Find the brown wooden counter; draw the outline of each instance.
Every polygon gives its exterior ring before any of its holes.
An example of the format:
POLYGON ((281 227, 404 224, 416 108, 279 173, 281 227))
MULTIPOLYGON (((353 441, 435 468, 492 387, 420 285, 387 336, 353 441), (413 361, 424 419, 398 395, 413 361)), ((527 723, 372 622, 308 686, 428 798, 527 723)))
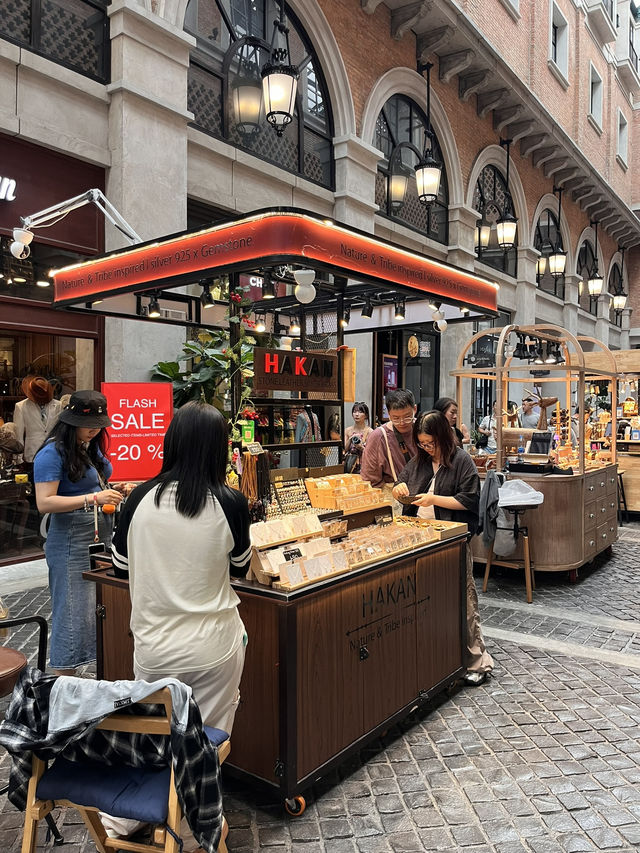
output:
MULTIPOLYGON (((545 495, 544 503, 536 509, 523 513, 519 523, 528 526, 532 559, 536 570, 549 571, 570 571, 574 580, 580 567, 611 546, 617 539, 617 466, 612 465, 580 475, 544 475, 514 474, 511 479, 522 479, 545 495)), ((487 551, 479 535, 472 540, 472 551, 475 561, 486 561, 487 551)), ((522 539, 512 558, 521 558, 522 539)))
MULTIPOLYGON (((234 582, 249 640, 241 686, 241 701, 234 724, 231 755, 226 765, 278 788, 285 799, 297 795, 334 766, 421 703, 453 682, 463 670, 463 655, 466 626, 465 561, 465 536, 430 545, 404 555, 286 593, 245 581, 234 582)), ((98 618, 98 678, 131 678, 132 641, 128 629, 130 607, 127 581, 117 580, 104 568, 83 575, 97 584, 98 618)))

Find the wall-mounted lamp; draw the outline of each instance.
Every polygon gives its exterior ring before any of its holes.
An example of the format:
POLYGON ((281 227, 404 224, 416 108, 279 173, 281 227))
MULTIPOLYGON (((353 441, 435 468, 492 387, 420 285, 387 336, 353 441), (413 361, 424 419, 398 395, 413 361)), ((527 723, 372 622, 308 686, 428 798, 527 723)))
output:
POLYGON ((421 204, 427 207, 437 200, 443 166, 435 157, 433 152, 435 137, 431 124, 430 113, 430 71, 434 64, 428 62, 418 68, 419 74, 426 70, 427 97, 426 123, 424 137, 424 149, 421 153, 414 144, 408 141, 402 141, 394 147, 389 158, 388 198, 390 210, 398 211, 404 203, 406 190, 412 173, 410 169, 402 160, 402 150, 411 150, 418 160, 412 172, 415 176, 417 195, 421 204))
POLYGON ((612 300, 612 308, 618 313, 625 309, 627 302, 627 294, 624 293, 624 281, 623 277, 624 269, 624 258, 626 247, 618 247, 621 254, 620 283, 621 291, 613 295, 612 300))
POLYGON ((350 320, 351 309, 347 306, 343 311, 342 315, 340 319, 340 327, 344 329, 348 327, 350 320))
POLYGON ((566 253, 561 246, 561 221, 562 199, 563 188, 554 186, 553 191, 554 195, 558 193, 559 200, 558 215, 558 223, 555 246, 553 252, 548 256, 549 273, 556 279, 564 275, 566 264, 566 253))
POLYGON ((515 244, 517 228, 517 219, 514 214, 513 209, 513 203, 509 190, 510 168, 510 146, 513 140, 500 138, 499 142, 501 147, 506 148, 506 168, 505 191, 505 199, 504 208, 501 216, 496 223, 498 245, 504 250, 512 249, 515 244))
POLYGON ((270 59, 261 70, 265 113, 267 121, 274 127, 278 136, 282 136, 285 129, 293 119, 299 73, 297 67, 290 64, 289 33, 284 11, 284 0, 279 0, 279 19, 275 20, 271 44, 271 52, 270 59), (275 46, 279 37, 284 37, 284 47, 275 46))
POLYGON ((589 277, 588 284, 588 292, 591 297, 597 297, 601 295, 603 288, 603 279, 598 270, 598 221, 591 221, 591 225, 594 227, 595 235, 595 239, 594 258, 592 270, 589 277))

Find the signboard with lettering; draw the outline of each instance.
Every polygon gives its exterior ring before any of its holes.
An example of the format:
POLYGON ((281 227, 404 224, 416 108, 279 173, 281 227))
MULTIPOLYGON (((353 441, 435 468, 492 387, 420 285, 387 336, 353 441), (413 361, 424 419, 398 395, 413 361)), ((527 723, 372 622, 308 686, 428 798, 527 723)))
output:
POLYGON ((59 305, 70 304, 133 290, 141 291, 159 287, 174 287, 206 271, 220 273, 231 269, 248 270, 267 264, 296 262, 359 276, 387 287, 398 285, 467 306, 496 312, 498 285, 473 274, 334 223, 328 223, 302 212, 273 210, 164 240, 117 252, 105 257, 57 270, 54 274, 54 302, 59 305))
POLYGON ((321 391, 338 398, 338 359, 336 355, 319 352, 303 352, 255 347, 254 352, 254 388, 259 391, 272 390, 305 391, 321 391))
POLYGON ((171 383, 154 383, 102 383, 101 391, 106 397, 112 425, 108 428, 109 444, 107 455, 113 466, 112 480, 140 481, 149 479, 159 473, 162 464, 164 436, 173 415, 173 388, 171 383))

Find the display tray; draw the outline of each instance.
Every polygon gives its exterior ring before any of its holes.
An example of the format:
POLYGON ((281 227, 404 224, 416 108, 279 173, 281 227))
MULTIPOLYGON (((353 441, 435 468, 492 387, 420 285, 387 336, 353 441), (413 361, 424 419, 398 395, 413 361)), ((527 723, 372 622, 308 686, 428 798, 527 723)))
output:
POLYGON ((422 519, 415 517, 402 517, 395 519, 395 523, 403 523, 431 527, 434 534, 434 541, 441 541, 468 533, 468 525, 465 523, 451 521, 432 519, 422 519))
POLYGON ((525 473, 543 475, 552 473, 553 469, 553 463, 549 462, 545 463, 525 462, 509 462, 509 473, 525 473))

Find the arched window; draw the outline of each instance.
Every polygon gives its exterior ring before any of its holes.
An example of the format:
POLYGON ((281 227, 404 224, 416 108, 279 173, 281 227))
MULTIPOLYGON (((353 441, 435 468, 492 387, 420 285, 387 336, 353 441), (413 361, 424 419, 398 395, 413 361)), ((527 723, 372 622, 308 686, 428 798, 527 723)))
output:
POLYGON ((578 302, 579 306, 584 310, 594 315, 597 313, 597 297, 593 297, 589 295, 588 286, 588 281, 594 268, 595 261, 595 257, 592 244, 586 239, 579 250, 576 273, 582 279, 579 283, 578 302))
POLYGON ((415 165, 419 160, 410 148, 398 149, 392 159, 393 150, 402 142, 409 142, 422 153, 425 148, 426 115, 417 104, 408 97, 396 93, 385 103, 377 119, 374 146, 385 154, 385 160, 379 164, 376 178, 375 199, 381 213, 423 233, 433 240, 446 245, 448 241, 448 187, 444 160, 435 133, 431 135, 433 156, 443 165, 437 200, 426 208, 418 199, 416 183, 413 178, 415 165), (389 198, 389 180, 392 172, 396 174, 403 170, 409 177, 402 205, 395 207, 389 198))
POLYGON ((0 25, 0 36, 79 73, 104 83, 109 81, 110 53, 109 22, 107 15, 108 0, 47 0, 43 2, 31 0, 11 0, 1 4, 0 25))
POLYGON ((191 54, 188 78, 188 109, 194 113, 194 124, 198 129, 326 187, 333 188, 333 125, 327 91, 318 60, 304 30, 288 8, 286 12, 289 29, 290 62, 300 70, 294 118, 280 137, 265 121, 263 108, 257 123, 239 125, 235 94, 244 82, 260 86, 260 70, 268 60, 274 20, 278 18, 279 6, 272 0, 231 0, 230 5, 222 0, 189 0, 185 17, 185 30, 196 38, 197 44, 191 54))
POLYGON ((551 210, 545 209, 541 214, 536 225, 534 239, 534 248, 541 253, 537 267, 536 281, 541 290, 552 294, 564 300, 565 286, 565 279, 564 274, 555 277, 551 272, 549 259, 556 249, 564 250, 562 239, 557 218, 551 210))
POLYGON ((613 303, 613 296, 624 293, 623 278, 621 268, 617 263, 614 263, 610 272, 608 284, 608 292, 610 295, 609 318, 610 322, 618 327, 622 327, 622 312, 614 310, 613 303))
MULTIPOLYGON (((513 277, 517 276, 517 231, 516 234, 516 245, 505 251, 498 245, 496 223, 505 214, 508 200, 505 179, 499 169, 491 164, 484 167, 477 180, 473 198, 473 206, 491 227, 488 246, 478 248, 478 257, 484 263, 513 277)), ((511 211, 513 206, 509 200, 508 206, 511 211)))

